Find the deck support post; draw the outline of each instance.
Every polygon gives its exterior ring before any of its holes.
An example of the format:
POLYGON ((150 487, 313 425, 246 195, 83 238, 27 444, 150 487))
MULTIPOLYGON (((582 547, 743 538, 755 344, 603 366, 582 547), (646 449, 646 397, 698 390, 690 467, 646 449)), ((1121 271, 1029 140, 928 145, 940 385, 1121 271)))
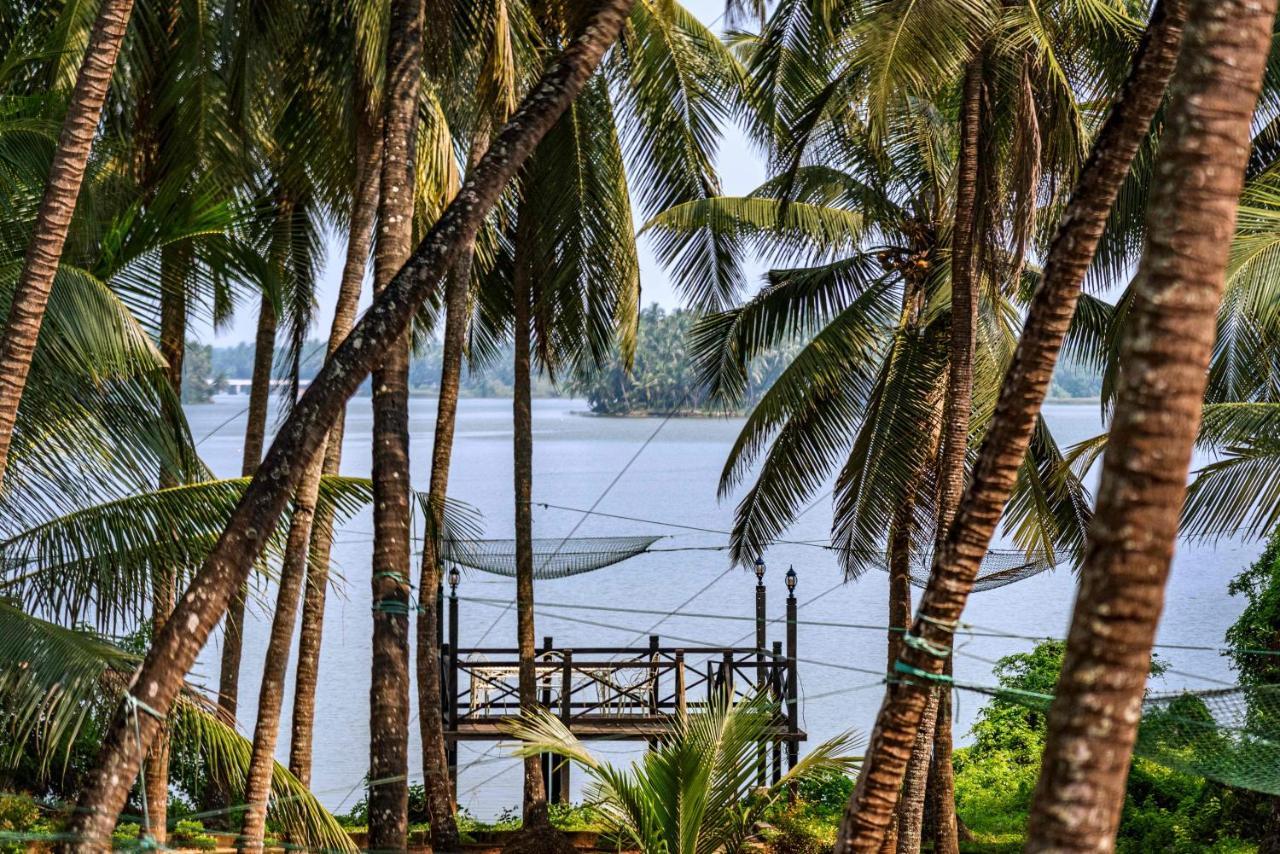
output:
MULTIPOLYGON (((756 695, 764 695, 766 687, 765 648, 767 643, 766 624, 766 588, 760 576, 755 589, 756 647, 757 676, 756 681, 756 695)), ((766 763, 767 751, 765 742, 761 741, 757 747, 757 786, 763 787, 766 782, 766 763)))
MULTIPOLYGON (((561 705, 560 714, 563 724, 571 730, 572 706, 572 649, 565 649, 563 653, 562 670, 561 705)), ((558 767, 558 796, 557 803, 569 804, 570 799, 570 771, 571 763, 567 760, 562 760, 558 767)))
MULTIPOLYGON (((557 792, 558 779, 553 773, 555 758, 552 754, 544 753, 539 757, 543 778, 544 790, 547 794, 549 803, 557 803, 557 792)), ((551 698, 552 674, 551 669, 542 670, 538 678, 541 688, 540 701, 542 706, 550 712, 551 706, 551 698)), ((550 652, 553 648, 553 639, 550 635, 544 637, 542 660, 550 662, 550 652)))
POLYGON ((677 716, 682 722, 687 716, 686 681, 684 649, 677 649, 674 654, 675 660, 675 699, 677 716))
MULTIPOLYGON (((782 694, 782 665, 784 660, 781 641, 774 641, 772 648, 772 675, 770 679, 770 692, 772 700, 778 704, 777 708, 781 710, 782 694)), ((782 774, 782 747, 783 741, 776 729, 772 747, 772 774, 771 783, 776 784, 780 781, 782 774)), ((781 714, 777 718, 780 726, 782 721, 781 714)))
MULTIPOLYGON (((454 733, 454 737, 446 740, 447 760, 449 768, 451 797, 456 811, 457 806, 458 778, 458 741, 456 736, 459 717, 458 711, 459 689, 459 615, 459 604, 455 586, 452 586, 448 606, 448 649, 442 669, 442 691, 443 715, 446 728, 454 733)), ((442 612, 438 608, 437 615, 442 612)))
MULTIPOLYGON (((788 771, 795 766, 798 761, 798 741, 796 737, 799 731, 798 720, 797 635, 797 602, 793 590, 786 600, 786 642, 787 672, 786 691, 788 739, 787 746, 788 771)), ((789 796, 794 799, 795 795, 794 786, 789 796)))

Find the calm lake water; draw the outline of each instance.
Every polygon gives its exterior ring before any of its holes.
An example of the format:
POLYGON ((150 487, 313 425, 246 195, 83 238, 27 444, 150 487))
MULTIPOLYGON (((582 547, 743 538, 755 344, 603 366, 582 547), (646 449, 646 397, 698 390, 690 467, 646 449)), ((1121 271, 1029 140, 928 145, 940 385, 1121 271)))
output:
MULTIPOLYGON (((585 417, 581 400, 534 401, 535 464, 534 499, 540 501, 610 513, 722 530, 729 528, 734 501, 717 502, 716 487, 725 456, 741 425, 741 419, 671 419, 609 419, 585 417), (601 496, 638 450, 640 455, 602 500, 601 496)), ((340 529, 333 554, 341 585, 328 599, 319 692, 313 787, 328 808, 345 812, 359 797, 368 759, 370 513, 366 510, 340 529)), ((589 574, 537 583, 538 602, 752 616, 754 577, 742 570, 730 570, 722 551, 671 551, 647 554, 589 574)), ((868 732, 881 696, 878 677, 848 668, 884 668, 884 632, 801 625, 799 637, 801 714, 812 744, 850 728, 868 732)), ((1259 553, 1261 544, 1229 541, 1213 545, 1183 543, 1176 557, 1159 639, 1168 644, 1218 646, 1243 604, 1225 593, 1228 580, 1259 553)), ((512 536, 511 403, 506 400, 464 400, 460 406, 450 494, 483 512, 484 537, 512 536)), ((783 572, 795 566, 802 620, 885 625, 888 577, 876 571, 845 585, 831 553, 813 547, 779 545, 768 552, 769 616, 780 619, 784 612, 783 572)), ((536 632, 566 647, 639 643, 655 632, 676 645, 744 643, 752 623, 688 617, 662 618, 650 614, 560 611, 573 618, 608 624, 605 628, 539 613, 536 632)), ((1031 636, 1064 635, 1074 594, 1073 575, 1062 569, 973 596, 965 616, 974 626, 1031 636)), ((519 774, 504 745, 462 744, 459 804, 486 819, 520 802, 519 774)), ((224 397, 186 410, 203 458, 219 476, 239 475, 246 398, 224 397)), ((668 535, 655 549, 723 545, 724 537, 536 507, 534 536, 602 536, 644 534, 668 535)), ((1171 670, 1154 689, 1214 688, 1233 679, 1218 651, 1160 650, 1171 670)), ((464 601, 459 622, 462 646, 515 644, 515 609, 464 601)), ((999 656, 1031 648, 1028 641, 980 637, 961 642, 955 664, 957 681, 992 684, 991 665, 999 656)), ((264 604, 251 611, 242 681, 241 730, 250 734, 269 622, 264 604)), ((351 402, 344 447, 343 473, 369 475, 371 410, 365 397, 351 402)), ((1097 405, 1049 404, 1045 415, 1063 447, 1101 432, 1097 405)), ((425 486, 435 411, 434 398, 411 400, 414 483, 425 486)), ((459 595, 512 601, 514 582, 473 572, 459 587, 459 595)), ((796 523, 787 538, 819 541, 830 534, 830 501, 822 501, 796 523)), ((957 696, 957 736, 962 743, 983 697, 962 691, 957 696)), ((219 638, 214 636, 196 668, 195 678, 216 685, 219 638)), ((598 750, 621 762, 640 748, 607 741, 598 750)), ((411 730, 411 775, 420 780, 416 718, 411 730)), ((280 734, 280 758, 287 757, 288 733, 280 734)), ((580 797, 581 773, 574 775, 574 798, 580 797)), ((769 639, 783 639, 778 625, 769 639)))

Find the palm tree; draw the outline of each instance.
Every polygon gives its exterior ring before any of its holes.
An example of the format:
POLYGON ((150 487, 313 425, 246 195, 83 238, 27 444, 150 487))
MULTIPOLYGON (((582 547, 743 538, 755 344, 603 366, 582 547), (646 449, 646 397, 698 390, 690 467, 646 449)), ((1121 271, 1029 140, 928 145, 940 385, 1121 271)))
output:
MULTIPOLYGON (((632 183, 647 208, 655 210, 677 201, 703 197, 716 187, 711 165, 716 125, 732 95, 736 72, 732 58, 715 37, 682 6, 642 0, 636 4, 620 44, 605 57, 602 74, 616 85, 616 95, 595 87, 573 107, 542 147, 557 147, 564 159, 555 178, 547 178, 550 156, 539 156, 531 179, 541 181, 537 207, 553 218, 529 233, 516 249, 516 273, 498 287, 511 292, 527 259, 551 252, 562 256, 555 268, 536 268, 536 281, 519 281, 548 305, 564 300, 556 309, 529 309, 542 348, 536 358, 544 369, 555 371, 565 362, 577 362, 585 341, 593 354, 586 361, 599 360, 604 338, 621 322, 624 342, 634 334, 636 296, 619 297, 611 290, 627 290, 636 279, 627 179, 621 168, 624 151, 633 165, 632 183), (574 281, 583 293, 599 294, 605 302, 585 314, 580 297, 570 294, 574 281), (592 210, 591 217, 565 216, 567 211, 592 210), (560 298, 547 295, 552 287, 565 290, 560 298), (568 206, 555 211, 553 201, 568 206)), ((533 9, 499 3, 492 11, 477 9, 473 30, 486 33, 477 52, 478 82, 462 90, 484 93, 471 143, 470 168, 486 148, 490 113, 501 118, 530 69, 540 66, 544 47, 552 47, 574 28, 574 19, 543 21, 548 31, 537 35, 533 9)), ((435 598, 442 572, 433 543, 425 543, 419 598, 418 649, 419 703, 426 779, 435 845, 448 846, 450 837, 434 835, 451 823, 435 817, 449 808, 441 724, 436 713, 440 703, 435 598)), ((462 265, 450 277, 446 298, 445 347, 432 460, 430 514, 445 493, 465 333, 468 268, 462 265)), ((532 537, 528 512, 517 497, 517 526, 525 567, 533 566, 525 540, 532 537)), ((528 419, 528 366, 520 362, 516 419, 528 419)), ((521 427, 517 471, 529 474, 527 432, 521 427)), ((520 626, 532 666, 532 611, 520 626)), ((532 760, 527 768, 527 785, 540 788, 541 779, 532 760)), ((527 477, 517 476, 517 495, 531 491, 527 477)), ((485 326, 505 326, 510 318, 496 317, 485 326)), ((517 340, 528 326, 516 322, 517 340)), ((531 588, 520 599, 531 604, 531 588)), ((545 799, 530 795, 527 805, 545 799)))
MULTIPOLYGON (((370 779, 380 782, 369 790, 370 846, 381 851, 403 849, 407 837, 408 783, 409 606, 412 601, 409 578, 411 522, 408 416, 408 334, 403 332, 388 348, 373 372, 373 479, 375 488, 372 593, 373 610, 372 679, 370 690, 370 779)), ((423 0, 396 0, 392 3, 387 44, 383 126, 384 138, 377 238, 374 253, 374 293, 382 293, 411 254, 414 199, 414 148, 421 63, 423 0)))
POLYGON ((767 696, 733 701, 719 695, 705 709, 675 721, 670 732, 630 768, 618 768, 593 756, 561 720, 543 709, 531 710, 509 727, 510 734, 522 741, 518 752, 530 758, 548 753, 578 764, 592 780, 587 796, 605 823, 606 836, 622 848, 688 854, 709 851, 739 852, 754 838, 756 824, 770 807, 781 801, 798 782, 832 773, 849 773, 859 760, 849 755, 859 740, 848 732, 816 746, 780 780, 766 788, 755 788, 757 747, 777 722, 777 707, 767 696))
MULTIPOLYGON (((1175 2, 1158 5, 1118 102, 1103 127, 1063 215, 1029 311, 968 488, 943 549, 935 550, 931 577, 910 632, 942 648, 950 648, 950 626, 955 625, 1015 480, 1016 470, 1030 440, 1055 360, 1076 308, 1079 290, 1113 203, 1159 103, 1177 53, 1185 9, 1175 2)), ((932 686, 905 680, 890 686, 873 731, 868 760, 846 811, 838 839, 838 851, 877 849, 891 816, 914 737, 932 686)), ((902 655, 903 666, 936 676, 944 663, 907 648, 902 655)))
POLYGON ((133 4, 132 0, 104 0, 94 23, 67 110, 24 263, 23 272, 11 299, 3 332, 0 336, 0 478, 4 477, 17 415, 47 304, 76 205, 117 56, 126 31, 133 4))
POLYGON ((1099 850, 1114 841, 1145 682, 1186 487, 1186 479, 1198 427, 1239 196, 1250 148, 1250 132, 1276 16, 1276 4, 1193 3, 1188 14, 1184 51, 1173 80, 1166 127, 1155 166, 1145 252, 1135 284, 1121 355, 1123 365, 1099 493, 1062 671, 1049 715, 1044 758, 1029 821, 1027 850, 1099 850))
MULTIPOLYGON (((350 191, 347 248, 326 356, 331 356, 353 326, 370 252, 373 222, 377 210, 382 144, 381 120, 372 101, 372 91, 361 75, 356 75, 353 87, 352 148, 355 164, 350 191)), ((307 564, 307 581, 304 593, 293 703, 289 768, 299 780, 309 784, 311 771, 315 700, 332 539, 332 519, 319 509, 310 530, 310 542, 298 546, 307 564)), ((340 471, 343 429, 342 414, 327 435, 320 476, 336 476, 340 471)), ((302 484, 315 475, 309 469, 302 484)))
MULTIPOLYGON (((151 706, 163 714, 171 705, 182 679, 280 516, 304 469, 347 399, 388 348, 403 335, 412 313, 454 261, 459 238, 468 239, 494 204, 508 180, 580 90, 619 31, 630 7, 626 0, 602 4, 586 22, 583 36, 574 41, 550 68, 516 112, 485 157, 407 263, 375 301, 309 387, 286 420, 222 535, 191 583, 194 595, 181 597, 168 626, 155 641, 132 689, 149 695, 151 706)), ((106 839, 139 767, 136 743, 148 744, 157 731, 158 721, 146 714, 134 722, 118 711, 104 741, 96 775, 82 793, 71 830, 90 839, 106 839)))

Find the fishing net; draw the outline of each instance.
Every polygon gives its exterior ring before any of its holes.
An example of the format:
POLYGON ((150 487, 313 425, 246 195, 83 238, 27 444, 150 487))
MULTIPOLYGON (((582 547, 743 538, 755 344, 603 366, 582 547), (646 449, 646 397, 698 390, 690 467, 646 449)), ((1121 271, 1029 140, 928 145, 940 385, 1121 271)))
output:
MULTIPOLYGON (((539 538, 533 539, 534 577, 538 579, 562 578, 599 569, 625 560, 647 551, 661 537, 651 536, 625 537, 539 538)), ((480 540, 476 539, 453 539, 444 541, 443 556, 445 560, 477 570, 510 577, 515 577, 515 541, 511 539, 480 540)))
MULTIPOLYGON (((1054 563, 1043 554, 1031 554, 1018 550, 990 550, 982 560, 973 590, 977 592, 1001 587, 1038 574, 1054 567, 1054 563)), ((918 588, 926 588, 929 579, 932 562, 932 552, 925 551, 913 556, 911 568, 911 583, 918 588)), ((882 553, 875 562, 882 571, 889 572, 889 566, 882 553)))
MULTIPOLYGON (((1280 685, 1255 685, 1204 691, 1150 695, 1145 699, 1134 754, 1169 768, 1238 788, 1280 796, 1280 685)), ((1053 696, 1031 692, 956 684, 960 688, 986 694, 1005 701, 1046 713, 1053 696)))

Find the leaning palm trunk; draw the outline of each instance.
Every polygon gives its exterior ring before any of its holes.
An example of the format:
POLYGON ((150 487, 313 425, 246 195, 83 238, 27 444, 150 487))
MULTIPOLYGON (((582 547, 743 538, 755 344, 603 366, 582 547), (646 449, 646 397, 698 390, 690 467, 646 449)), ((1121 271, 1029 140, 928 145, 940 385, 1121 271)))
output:
MULTIPOLYGON (((182 373, 185 350, 186 317, 185 270, 190 259, 185 246, 170 246, 161 251, 161 324, 159 342, 160 352, 165 361, 165 374, 176 401, 181 399, 182 373)), ((170 756, 169 733, 162 730, 151 747, 144 776, 144 784, 148 808, 146 833, 155 843, 164 844, 167 838, 167 814, 170 756)), ((160 566, 153 581, 152 612, 153 637, 161 631, 173 608, 176 594, 176 567, 160 566)), ((171 471, 161 471, 158 485, 161 489, 178 486, 177 480, 171 471)))
POLYGON ((910 631, 914 644, 907 646, 895 668, 901 677, 889 685, 880 709, 863 769, 846 809, 837 838, 837 851, 876 851, 893 816, 907 761, 931 690, 939 681, 952 641, 952 635, 1015 480, 1077 301, 1082 283, 1115 198, 1162 97, 1177 54, 1185 8, 1181 0, 1163 0, 1157 7, 1121 96, 1104 125, 1064 214, 1048 254, 1039 290, 1034 297, 969 484, 943 548, 935 550, 931 576, 910 631), (929 649, 943 651, 942 656, 930 655, 929 649))
MULTIPOLYGON (((448 750, 444 737, 442 706, 443 681, 438 636, 441 617, 436 592, 441 587, 442 573, 438 537, 442 529, 458 403, 474 247, 474 240, 463 251, 456 266, 447 275, 445 297, 445 319, 441 370, 426 513, 430 514, 424 538, 418 602, 417 645, 417 665, 420 735, 422 746, 424 783, 433 850, 446 851, 456 849, 460 840, 454 813, 455 795, 451 790, 448 750)), ((475 133, 467 168, 473 170, 488 146, 489 126, 484 121, 475 133)), ((450 685, 448 689, 456 695, 457 686, 450 685)))
MULTIPOLYGON (((371 585, 373 614, 370 716, 369 846, 375 850, 402 850, 406 844, 408 823, 409 640, 411 503, 408 420, 409 337, 406 330, 388 348, 373 373, 373 454, 374 538, 371 585)), ((393 0, 387 49, 383 155, 377 237, 374 255, 374 291, 381 294, 411 254, 414 201, 414 156, 423 23, 423 0, 393 0)))
POLYGON ((336 352, 321 369, 282 427, 224 530, 152 648, 106 733, 95 772, 83 789, 67 832, 88 846, 106 844, 138 770, 142 756, 172 704, 186 674, 264 546, 308 464, 348 399, 390 346, 403 337, 412 316, 473 237, 504 188, 540 140, 578 94, 616 37, 631 7, 631 0, 607 0, 586 21, 584 30, 543 75, 408 262, 380 294, 336 352))
POLYGON ((104 0, 94 23, 66 113, 21 274, 15 288, 0 343, 0 481, 4 476, 17 415, 53 282, 57 272, 118 53, 128 25, 134 0, 104 0))
MULTIPOLYGON (((966 70, 963 87, 956 203, 952 240, 953 250, 951 276, 952 288, 947 393, 944 404, 935 551, 941 548, 963 493, 973 394, 973 365, 977 318, 975 244, 978 240, 975 211, 978 184, 983 78, 982 60, 980 55, 971 60, 966 70)), ((930 742, 930 767, 923 772, 936 807, 934 849, 937 854, 958 854, 952 766, 950 696, 949 690, 937 689, 919 732, 930 742)), ((914 807, 923 822, 925 797, 914 807)))
MULTIPOLYGON (((513 449, 517 626, 519 658, 519 698, 521 709, 527 711, 537 708, 536 649, 534 615, 532 520, 531 496, 532 492, 531 360, 530 347, 533 299, 529 268, 530 261, 521 250, 527 245, 527 233, 533 226, 528 221, 528 205, 522 205, 517 226, 515 271, 513 276, 514 330, 513 449)), ((523 822, 526 829, 549 825, 547 797, 538 756, 527 756, 524 761, 523 822)))
MULTIPOLYGON (((332 539, 332 510, 319 509, 311 527, 309 548, 306 544, 307 580, 304 592, 293 702, 289 768, 304 785, 310 785, 316 695, 332 539)), ((382 145, 381 122, 374 117, 363 114, 357 121, 355 146, 357 165, 346 256, 326 356, 331 357, 354 325, 371 245, 371 234, 377 207, 382 145)), ((340 472, 345 408, 327 435, 321 465, 321 476, 335 476, 340 472)))
MULTIPOLYGON (((277 321, 274 307, 265 293, 261 299, 255 341, 254 357, 241 470, 242 476, 249 477, 255 473, 260 462, 265 441, 266 422, 270 403, 270 384, 273 364, 277 321)), ((243 650, 243 635, 247 586, 242 583, 229 607, 223 631, 218 698, 219 705, 231 719, 235 718, 238 708, 238 688, 243 650)))
POLYGON ((244 791, 245 808, 239 845, 241 850, 260 851, 263 846, 267 807, 275 765, 275 750, 278 737, 285 678, 306 566, 306 548, 318 497, 320 480, 318 458, 309 465, 295 497, 283 564, 280 571, 277 599, 263 669, 251 755, 244 791))
POLYGON ((1133 302, 1121 349, 1122 374, 1061 675, 1049 714, 1044 757, 1029 821, 1027 851, 1101 851, 1114 845, 1164 590, 1175 544, 1193 447, 1197 433, 1244 169, 1250 150, 1250 131, 1276 15, 1276 0, 1194 0, 1186 27, 1186 43, 1175 74, 1149 207, 1146 249, 1133 285, 1133 302))

